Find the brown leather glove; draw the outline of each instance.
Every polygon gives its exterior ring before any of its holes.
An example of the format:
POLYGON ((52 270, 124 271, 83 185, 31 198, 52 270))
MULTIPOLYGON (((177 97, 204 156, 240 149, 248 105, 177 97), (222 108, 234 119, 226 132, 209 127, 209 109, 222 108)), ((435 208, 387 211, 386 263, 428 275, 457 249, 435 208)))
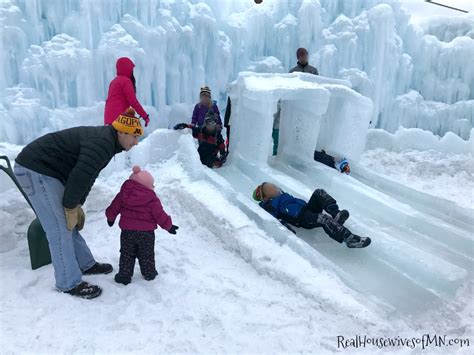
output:
POLYGON ((71 231, 78 225, 79 217, 78 209, 81 207, 77 206, 75 208, 71 209, 64 208, 66 220, 66 225, 68 230, 71 231))
POLYGON ((85 222, 86 218, 85 213, 83 210, 81 205, 78 205, 78 220, 77 227, 78 231, 81 231, 83 229, 85 222))

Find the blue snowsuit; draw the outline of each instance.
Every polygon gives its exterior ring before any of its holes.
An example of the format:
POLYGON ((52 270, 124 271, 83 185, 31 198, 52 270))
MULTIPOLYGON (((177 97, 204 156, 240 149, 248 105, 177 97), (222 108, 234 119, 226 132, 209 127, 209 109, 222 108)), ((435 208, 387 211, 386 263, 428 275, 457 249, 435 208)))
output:
POLYGON ((278 219, 281 223, 294 232, 288 224, 306 229, 313 229, 321 226, 329 236, 340 243, 351 233, 347 228, 335 222, 334 218, 340 211, 335 199, 322 189, 316 189, 308 202, 283 192, 278 196, 269 200, 260 202, 258 205, 278 219), (329 214, 323 214, 324 210, 329 214))
POLYGON ((271 199, 267 201, 262 201, 259 205, 276 218, 285 222, 296 225, 303 209, 307 204, 304 200, 296 198, 288 193, 282 192, 278 197, 271 199))

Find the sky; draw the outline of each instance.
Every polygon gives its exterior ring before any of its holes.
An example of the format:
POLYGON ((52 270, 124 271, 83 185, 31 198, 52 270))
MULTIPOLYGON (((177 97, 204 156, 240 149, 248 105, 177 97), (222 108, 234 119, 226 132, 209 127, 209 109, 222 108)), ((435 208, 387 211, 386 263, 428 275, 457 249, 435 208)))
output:
MULTIPOLYGON (((433 16, 461 16, 466 15, 459 11, 449 9, 433 4, 428 3, 423 0, 401 0, 401 2, 411 15, 414 22, 419 22, 433 16)), ((435 2, 462 9, 468 11, 473 14, 474 10, 474 0, 434 0, 435 2)))

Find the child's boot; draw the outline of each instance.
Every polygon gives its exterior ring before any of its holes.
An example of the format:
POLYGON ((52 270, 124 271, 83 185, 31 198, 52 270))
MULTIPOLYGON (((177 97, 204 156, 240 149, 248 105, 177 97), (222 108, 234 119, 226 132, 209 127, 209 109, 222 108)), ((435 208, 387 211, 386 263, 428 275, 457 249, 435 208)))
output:
POLYGON ((129 285, 127 284, 131 283, 131 277, 124 276, 119 273, 118 272, 115 276, 115 282, 120 283, 124 285, 129 285))
POLYGON ((371 244, 371 239, 368 237, 362 237, 351 233, 351 234, 344 238, 344 240, 348 248, 362 248, 366 247, 371 244))
POLYGON ((143 275, 145 280, 147 281, 151 281, 155 279, 158 274, 159 273, 155 270, 153 273, 145 275, 143 275))

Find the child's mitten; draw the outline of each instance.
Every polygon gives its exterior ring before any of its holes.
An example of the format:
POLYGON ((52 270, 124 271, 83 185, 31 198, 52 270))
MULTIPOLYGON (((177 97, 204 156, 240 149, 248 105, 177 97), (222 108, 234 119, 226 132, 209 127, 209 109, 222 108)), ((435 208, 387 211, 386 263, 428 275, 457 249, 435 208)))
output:
POLYGON ((175 225, 171 225, 173 226, 167 231, 171 234, 176 235, 177 233, 177 229, 178 231, 179 227, 175 225))

